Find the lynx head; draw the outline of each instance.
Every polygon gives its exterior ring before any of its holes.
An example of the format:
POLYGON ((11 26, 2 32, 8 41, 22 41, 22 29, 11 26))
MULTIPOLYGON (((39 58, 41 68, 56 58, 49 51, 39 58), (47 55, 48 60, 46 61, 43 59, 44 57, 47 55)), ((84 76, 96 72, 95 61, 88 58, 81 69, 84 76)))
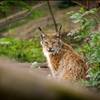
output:
POLYGON ((44 33, 41 29, 40 27, 39 29, 41 32, 41 42, 43 49, 44 49, 48 52, 53 54, 58 53, 61 48, 61 39, 60 32, 61 28, 60 26, 59 32, 57 32, 53 34, 48 34, 48 35, 44 33))

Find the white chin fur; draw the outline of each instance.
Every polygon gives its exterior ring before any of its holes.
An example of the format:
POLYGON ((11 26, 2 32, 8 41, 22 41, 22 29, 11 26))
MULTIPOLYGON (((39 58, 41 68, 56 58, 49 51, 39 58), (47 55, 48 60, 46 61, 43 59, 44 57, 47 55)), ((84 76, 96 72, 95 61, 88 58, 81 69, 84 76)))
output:
POLYGON ((50 68, 52 76, 55 77, 54 70, 53 71, 53 66, 51 65, 50 56, 49 58, 50 53, 44 48, 43 49, 44 55, 46 56, 48 63, 48 65, 50 68))
POLYGON ((42 46, 42 41, 40 43, 42 46))

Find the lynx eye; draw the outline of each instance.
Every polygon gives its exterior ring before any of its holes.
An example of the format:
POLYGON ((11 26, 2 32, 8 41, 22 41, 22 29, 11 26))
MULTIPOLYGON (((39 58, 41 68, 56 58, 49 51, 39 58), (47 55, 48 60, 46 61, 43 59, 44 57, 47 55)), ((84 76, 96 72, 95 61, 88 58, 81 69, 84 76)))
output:
POLYGON ((45 41, 45 44, 47 44, 49 43, 45 41))
POLYGON ((52 44, 55 44, 57 42, 52 42, 52 44))

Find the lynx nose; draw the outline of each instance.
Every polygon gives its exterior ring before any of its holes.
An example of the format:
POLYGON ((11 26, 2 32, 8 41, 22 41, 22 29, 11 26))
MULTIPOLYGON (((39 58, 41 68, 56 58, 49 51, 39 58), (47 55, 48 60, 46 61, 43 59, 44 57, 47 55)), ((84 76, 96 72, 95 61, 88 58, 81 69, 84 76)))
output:
POLYGON ((55 50, 52 48, 48 48, 48 52, 53 52, 55 50))

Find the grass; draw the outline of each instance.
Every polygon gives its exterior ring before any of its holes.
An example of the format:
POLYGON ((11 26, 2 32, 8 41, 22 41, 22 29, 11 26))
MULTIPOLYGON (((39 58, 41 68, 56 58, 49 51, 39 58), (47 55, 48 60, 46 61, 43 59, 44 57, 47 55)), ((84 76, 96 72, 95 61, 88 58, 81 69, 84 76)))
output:
POLYGON ((33 39, 26 41, 28 40, 21 40, 13 38, 1 38, 0 41, 0 56, 6 56, 12 59, 14 59, 21 62, 35 62, 33 61, 40 62, 44 62, 45 60, 44 55, 43 57, 42 49, 41 47, 38 39, 33 39))

